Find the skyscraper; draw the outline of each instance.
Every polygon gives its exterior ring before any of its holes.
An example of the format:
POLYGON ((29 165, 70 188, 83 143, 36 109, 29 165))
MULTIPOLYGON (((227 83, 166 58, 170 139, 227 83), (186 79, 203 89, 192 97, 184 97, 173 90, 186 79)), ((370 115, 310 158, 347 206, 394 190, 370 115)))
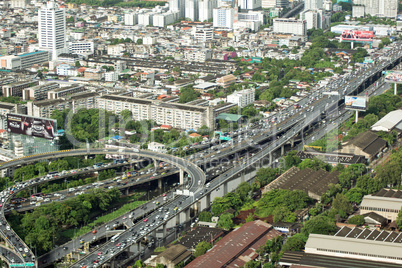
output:
POLYGON ((261 7, 261 0, 240 0, 239 3, 240 8, 243 10, 253 10, 260 9, 261 7))
POLYGON ((191 21, 195 21, 198 20, 199 10, 198 12, 199 5, 198 0, 186 0, 185 7, 185 18, 189 18, 191 21))
POLYGON ((169 10, 171 10, 173 12, 179 12, 179 18, 184 18, 185 14, 185 0, 169 0, 169 10))
POLYGON ((212 19, 213 13, 213 9, 217 7, 218 3, 217 4, 217 0, 200 0, 199 3, 199 18, 198 18, 201 22, 206 21, 207 21, 210 19, 212 19))
POLYGON ((323 0, 305 0, 304 10, 315 10, 323 8, 323 0))
POLYGON ((39 9, 38 18, 39 45, 40 49, 49 51, 51 54, 51 59, 56 60, 58 55, 62 53, 67 53, 68 49, 66 43, 66 25, 65 10, 60 8, 56 7, 54 2, 48 2, 46 7, 39 9))

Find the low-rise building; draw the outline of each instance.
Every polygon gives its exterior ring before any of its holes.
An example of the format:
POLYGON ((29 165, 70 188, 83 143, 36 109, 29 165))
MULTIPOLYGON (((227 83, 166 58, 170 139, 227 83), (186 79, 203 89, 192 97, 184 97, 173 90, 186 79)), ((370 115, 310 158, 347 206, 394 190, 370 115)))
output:
POLYGON ((22 93, 24 89, 35 86, 39 84, 39 82, 35 80, 30 80, 28 81, 24 81, 16 82, 2 86, 2 92, 4 97, 14 96, 17 97, 22 97, 22 93))
POLYGON ((149 143, 148 144, 148 150, 155 151, 153 152, 165 153, 166 151, 165 145, 157 142, 151 142, 149 143))
POLYGON ((386 218, 390 222, 395 221, 402 206, 402 191, 398 190, 388 189, 383 189, 374 195, 365 195, 359 207, 360 209, 360 214, 363 215, 372 212, 374 212, 386 218))
POLYGON ((236 104, 241 108, 245 107, 251 104, 255 101, 255 89, 253 88, 251 89, 244 89, 240 91, 237 91, 227 96, 227 102, 236 104))

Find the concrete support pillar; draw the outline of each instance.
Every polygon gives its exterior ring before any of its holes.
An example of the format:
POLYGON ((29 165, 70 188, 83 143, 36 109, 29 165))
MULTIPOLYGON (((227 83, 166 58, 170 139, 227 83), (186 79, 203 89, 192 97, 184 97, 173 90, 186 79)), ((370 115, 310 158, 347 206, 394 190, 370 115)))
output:
POLYGON ((180 224, 180 213, 177 213, 175 217, 175 225, 176 225, 180 224))
POLYGON ((394 95, 397 95, 397 83, 395 83, 394 86, 394 95))
POLYGON ((223 195, 226 195, 228 192, 228 182, 227 181, 223 183, 223 195))
POLYGON ((156 238, 156 228, 152 233, 152 237, 156 238))
POLYGON ((159 178, 158 181, 158 189, 162 189, 162 178, 159 178))
POLYGON ((32 190, 34 195, 35 194, 37 193, 37 186, 35 186, 37 185, 33 186, 32 190))
POLYGON ((138 242, 137 245, 137 251, 141 251, 141 242, 138 242))
POLYGON ((281 148, 281 156, 283 156, 285 154, 284 145, 282 145, 281 148))
POLYGON ((295 139, 293 136, 290 140, 291 146, 292 149, 294 147, 295 139))
POLYGON ((272 164, 273 158, 272 160, 273 156, 272 158, 272 152, 270 152, 269 155, 269 166, 273 165, 272 164))
POLYGON ((155 159, 153 159, 153 161, 155 169, 157 169, 159 166, 159 161, 155 159))
POLYGON ((162 225, 163 231, 163 237, 166 237, 166 223, 162 225))
POLYGON ((245 171, 242 171, 241 174, 241 182, 244 182, 245 180, 245 171))
POLYGON ((125 195, 128 196, 129 194, 129 188, 128 186, 125 190, 125 195))
POLYGON ((183 185, 184 183, 184 170, 180 168, 179 174, 179 178, 181 179, 179 179, 180 185, 183 185))
POLYGON ((185 212, 185 221, 188 222, 186 221, 190 220, 190 207, 186 209, 185 212))
POLYGON ((195 202, 193 206, 194 214, 198 214, 198 202, 195 202))
POLYGON ((354 111, 356 112, 355 117, 355 123, 359 122, 358 121, 358 110, 354 111))
POLYGON ((211 193, 209 192, 206 196, 206 206, 209 207, 211 202, 211 193))

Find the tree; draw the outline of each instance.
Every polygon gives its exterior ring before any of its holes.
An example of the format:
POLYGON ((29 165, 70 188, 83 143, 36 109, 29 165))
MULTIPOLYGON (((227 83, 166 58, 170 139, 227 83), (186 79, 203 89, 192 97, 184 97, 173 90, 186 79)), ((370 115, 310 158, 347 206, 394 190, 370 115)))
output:
POLYGON ((203 241, 202 241, 196 245, 194 254, 193 254, 195 258, 196 258, 204 254, 210 249, 212 248, 212 245, 210 243, 203 241))
POLYGON ((361 189, 356 187, 351 189, 344 195, 347 197, 348 201, 359 205, 362 200, 364 193, 365 192, 361 189))
POLYGON ((235 193, 237 193, 239 195, 240 199, 244 201, 245 200, 249 197, 249 194, 251 190, 251 186, 246 182, 243 182, 239 184, 235 191, 235 193))
POLYGON ((81 65, 79 61, 76 61, 75 63, 75 67, 81 67, 81 65))
POLYGON ((202 211, 199 215, 198 217, 200 221, 209 222, 211 222, 212 215, 213 214, 207 211, 202 211))
POLYGON ((137 260, 134 265, 135 267, 139 268, 146 267, 146 266, 141 260, 137 260))
POLYGON ((229 230, 233 228, 234 226, 234 222, 233 224, 232 218, 234 217, 233 214, 227 213, 225 213, 221 215, 217 223, 217 226, 226 230, 229 230))
POLYGON ((399 230, 402 230, 402 206, 401 209, 398 214, 396 221, 396 225, 398 226, 399 230))
POLYGON ((256 181, 260 182, 261 186, 267 185, 268 184, 276 178, 276 176, 278 173, 277 169, 269 168, 261 168, 257 171, 256 178, 257 176, 256 181))
POLYGON ((179 103, 186 103, 194 100, 198 98, 200 94, 200 93, 196 91, 191 87, 187 87, 189 86, 182 88, 180 91, 179 103))
POLYGON ((364 216, 360 215, 356 215, 352 217, 348 220, 349 225, 350 224, 354 224, 358 226, 360 226, 364 224, 365 222, 364 216))
POLYGON ((332 207, 335 209, 339 211, 344 211, 345 213, 349 213, 352 211, 352 207, 349 201, 345 195, 340 193, 339 192, 333 200, 332 205, 332 207))
POLYGON ((142 38, 138 38, 136 42, 137 45, 142 45, 143 43, 143 39, 142 38))
POLYGON ((285 161, 285 168, 288 169, 293 166, 296 166, 300 164, 301 163, 301 159, 297 156, 297 151, 291 151, 284 157, 285 161))
POLYGON ((304 249, 306 242, 308 237, 301 233, 298 233, 287 239, 286 243, 283 246, 281 252, 290 251, 299 251, 303 249, 304 249))
POLYGON ((303 226, 302 232, 306 235, 311 234, 309 233, 320 234, 331 234, 336 230, 336 226, 334 220, 328 217, 320 215, 313 217, 305 223, 304 228, 303 226))
POLYGON ((249 213, 245 220, 247 222, 251 222, 255 220, 255 217, 253 213, 249 213))

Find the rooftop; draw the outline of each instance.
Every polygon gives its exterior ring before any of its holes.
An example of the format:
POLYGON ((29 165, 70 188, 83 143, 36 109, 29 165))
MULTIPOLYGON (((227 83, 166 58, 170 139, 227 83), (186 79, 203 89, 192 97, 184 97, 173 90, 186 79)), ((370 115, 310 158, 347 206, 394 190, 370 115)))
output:
POLYGON ((398 125, 402 120, 402 110, 396 110, 391 112, 386 115, 381 119, 373 125, 371 126, 371 130, 376 131, 386 131, 386 132, 390 131, 398 125))

